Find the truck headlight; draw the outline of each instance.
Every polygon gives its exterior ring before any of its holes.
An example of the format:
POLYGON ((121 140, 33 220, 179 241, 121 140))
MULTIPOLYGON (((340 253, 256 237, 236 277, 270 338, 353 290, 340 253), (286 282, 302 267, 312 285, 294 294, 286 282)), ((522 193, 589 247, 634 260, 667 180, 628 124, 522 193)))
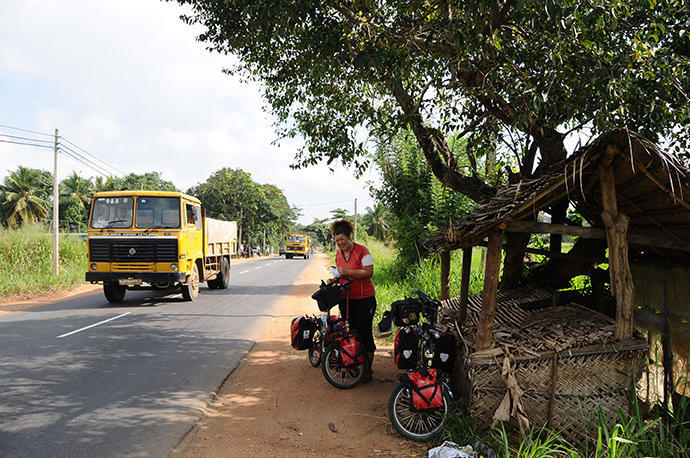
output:
POLYGON ((97 265, 96 263, 92 263, 90 266, 91 270, 95 270, 93 271, 97 270, 97 265))
POLYGON ((173 271, 177 271, 178 269, 178 265, 173 263, 173 264, 170 265, 170 269, 173 271))

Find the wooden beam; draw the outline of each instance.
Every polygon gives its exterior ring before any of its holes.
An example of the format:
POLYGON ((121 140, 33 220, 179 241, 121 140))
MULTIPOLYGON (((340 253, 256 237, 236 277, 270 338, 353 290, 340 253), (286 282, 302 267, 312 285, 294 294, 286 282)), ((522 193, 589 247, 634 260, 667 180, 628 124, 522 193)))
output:
POLYGON ((449 298, 449 290, 450 286, 449 282, 450 270, 450 251, 445 251, 440 253, 441 263, 441 283, 440 300, 445 300, 449 298))
POLYGON ((475 342, 475 351, 480 351, 489 348, 491 344, 494 321, 497 302, 497 295, 503 243, 504 235, 503 228, 499 227, 489 232, 485 269, 483 296, 482 299, 482 307, 479 320, 475 342))
MULTIPOLYGON (((602 257, 601 258, 595 257, 588 257, 572 255, 568 253, 553 253, 549 250, 540 249, 527 247, 524 251, 527 253, 540 255, 548 257, 563 259, 567 259, 580 262, 588 262, 599 264, 604 263, 608 263, 608 258, 602 257)), ((485 247, 488 245, 487 242, 482 242, 477 245, 485 247)), ((505 250, 508 246, 504 244, 503 249, 505 250)))
MULTIPOLYGON (((615 187, 615 177, 612 167, 600 165, 598 169, 601 187, 603 211, 601 216, 605 226, 609 252, 609 267, 611 292, 616 298, 617 303, 615 337, 619 340, 631 339, 633 331, 633 312, 634 290, 628 257, 628 243, 627 232, 630 219, 625 215, 618 212, 615 187)), ((607 157, 611 152, 612 148, 607 148, 607 157)))
POLYGON ((460 308, 459 323, 463 324, 466 317, 469 300, 469 287, 471 268, 473 247, 463 249, 462 257, 462 269, 461 280, 460 303, 460 308))
MULTIPOLYGON (((545 223, 525 221, 511 221, 506 228, 506 232, 545 233, 560 233, 560 234, 600 240, 606 239, 606 231, 601 228, 545 223)), ((655 237, 632 233, 628 233, 628 241, 632 244, 690 252, 690 243, 684 241, 655 237)))

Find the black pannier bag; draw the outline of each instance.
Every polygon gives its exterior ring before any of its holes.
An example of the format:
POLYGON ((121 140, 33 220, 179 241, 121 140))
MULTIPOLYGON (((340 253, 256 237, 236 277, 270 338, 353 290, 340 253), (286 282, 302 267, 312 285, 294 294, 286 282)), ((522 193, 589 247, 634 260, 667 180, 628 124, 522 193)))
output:
POLYGON ((391 310, 393 317, 394 324, 398 327, 417 324, 419 321, 419 317, 422 307, 421 303, 417 300, 413 298, 407 298, 393 302, 391 305, 391 310))
POLYGON ((434 343, 434 353, 432 361, 432 367, 433 367, 449 374, 453 372, 453 367, 456 355, 456 338, 451 332, 443 332, 434 343))
POLYGON ((399 369, 412 369, 416 368, 419 357, 419 343, 420 339, 415 330, 409 327, 402 327, 398 329, 395 339, 394 346, 394 357, 396 365, 399 369))
POLYGON ((333 307, 339 304, 342 298, 341 289, 337 284, 327 284, 322 280, 318 291, 312 294, 312 299, 316 300, 319 310, 323 312, 328 312, 333 307))
POLYGON ((318 325, 315 318, 306 316, 301 316, 293 319, 291 323, 291 346, 297 350, 308 350, 312 345, 313 337, 318 325))

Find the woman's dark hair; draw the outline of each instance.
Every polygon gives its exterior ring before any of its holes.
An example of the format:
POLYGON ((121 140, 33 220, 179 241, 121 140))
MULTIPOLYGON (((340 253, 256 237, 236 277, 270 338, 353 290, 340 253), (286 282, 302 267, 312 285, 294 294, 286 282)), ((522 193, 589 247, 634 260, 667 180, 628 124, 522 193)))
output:
POLYGON ((345 219, 341 219, 333 222, 330 227, 330 231, 333 236, 337 235, 342 234, 349 238, 350 238, 354 230, 354 228, 351 222, 345 219))

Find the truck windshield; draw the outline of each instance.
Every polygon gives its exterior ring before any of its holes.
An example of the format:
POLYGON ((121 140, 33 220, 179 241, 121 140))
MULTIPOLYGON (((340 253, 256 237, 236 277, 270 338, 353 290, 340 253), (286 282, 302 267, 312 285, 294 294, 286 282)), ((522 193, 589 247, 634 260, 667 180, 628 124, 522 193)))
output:
POLYGON ((128 228, 132 226, 133 204, 133 198, 129 197, 103 197, 95 199, 93 206, 91 227, 96 229, 113 228, 128 228))
POLYGON ((306 236, 302 235, 288 235, 287 237, 287 241, 289 242, 293 242, 304 243, 306 240, 306 236))
POLYGON ((139 197, 136 202, 136 227, 149 229, 156 228, 180 228, 180 205, 179 198, 173 197, 153 197, 147 196, 145 197, 139 197))

